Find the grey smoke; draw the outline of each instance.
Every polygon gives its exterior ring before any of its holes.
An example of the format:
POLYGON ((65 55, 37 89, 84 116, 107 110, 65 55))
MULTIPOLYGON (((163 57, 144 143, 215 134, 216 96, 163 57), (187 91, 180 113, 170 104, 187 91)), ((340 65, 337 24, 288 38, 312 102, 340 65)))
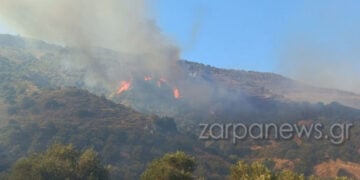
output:
POLYGON ((148 6, 149 1, 141 0, 62 0, 0 0, 0 21, 4 22, 13 28, 23 36, 30 37, 77 48, 82 52, 78 59, 73 59, 75 65, 88 68, 89 78, 89 82, 92 80, 94 85, 101 81, 115 81, 121 73, 116 70, 119 66, 124 66, 124 62, 135 58, 136 71, 141 71, 162 74, 169 73, 169 67, 179 59, 179 49, 161 32, 156 23, 151 17, 151 13, 148 6), (114 61, 120 62, 100 62, 96 57, 98 52, 94 52, 94 47, 99 47, 111 49, 127 55, 114 61))
POLYGON ((357 13, 359 8, 351 2, 329 1, 315 5, 312 1, 305 1, 295 14, 289 18, 288 27, 284 29, 282 42, 280 46, 279 67, 278 71, 281 73, 309 84, 317 86, 346 90, 360 93, 360 50, 359 52, 360 43, 359 30, 360 32, 359 19, 357 13))
POLYGON ((360 93, 360 79, 359 81, 360 73, 360 53, 354 49, 352 50, 347 50, 344 52, 340 52, 340 50, 334 50, 316 46, 312 43, 301 43, 299 39, 295 45, 290 45, 285 51, 281 58, 279 65, 281 72, 293 78, 314 86, 345 90, 360 93))

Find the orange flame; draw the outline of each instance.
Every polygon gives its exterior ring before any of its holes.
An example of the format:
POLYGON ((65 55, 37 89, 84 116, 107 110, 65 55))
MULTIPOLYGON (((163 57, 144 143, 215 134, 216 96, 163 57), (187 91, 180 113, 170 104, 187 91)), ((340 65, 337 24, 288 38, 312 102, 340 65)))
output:
POLYGON ((145 76, 144 79, 146 81, 151 81, 152 79, 152 77, 150 76, 145 76))
POLYGON ((131 87, 131 82, 129 81, 121 81, 121 84, 118 90, 117 89, 117 94, 120 94, 124 92, 129 90, 131 87))
POLYGON ((174 98, 176 99, 180 99, 181 96, 180 93, 179 89, 176 87, 174 87, 173 92, 174 98))

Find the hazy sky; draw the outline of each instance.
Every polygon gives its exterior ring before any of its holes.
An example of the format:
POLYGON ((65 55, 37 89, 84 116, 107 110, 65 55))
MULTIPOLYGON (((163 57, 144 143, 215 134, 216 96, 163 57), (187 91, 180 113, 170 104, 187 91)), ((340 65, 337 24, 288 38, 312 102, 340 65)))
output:
POLYGON ((315 1, 280 1, 226 0, 222 1, 212 0, 189 0, 185 1, 169 0, 160 0, 156 7, 157 19, 162 29, 180 44, 183 49, 183 57, 187 59, 198 61, 222 67, 254 70, 263 71, 279 71, 277 64, 286 52, 288 46, 294 46, 293 40, 301 40, 308 41, 316 46, 333 49, 341 51, 348 47, 347 41, 357 37, 360 32, 359 26, 360 20, 360 1, 319 0, 315 1))
POLYGON ((186 1, 168 0, 158 0, 155 9, 157 20, 162 30, 181 45, 183 58, 201 62, 219 67, 261 71, 276 72, 313 85, 354 91, 360 93, 360 1, 350 0, 305 0, 277 1, 229 0, 220 1, 214 0, 190 0, 186 1))
POLYGON ((5 34, 16 34, 16 32, 12 31, 8 26, 4 24, 0 21, 0 33, 5 34))
MULTIPOLYGON (((166 35, 180 46, 182 58, 219 67, 261 71, 267 71, 279 73, 314 84, 331 87, 337 87, 359 91, 360 84, 359 79, 360 73, 360 35, 360 1, 350 0, 318 0, 266 1, 240 0, 185 0, 181 1, 175 0, 149 0, 153 10, 152 16, 166 35)), ((0 22, 0 32, 12 32, 11 30, 0 22)))

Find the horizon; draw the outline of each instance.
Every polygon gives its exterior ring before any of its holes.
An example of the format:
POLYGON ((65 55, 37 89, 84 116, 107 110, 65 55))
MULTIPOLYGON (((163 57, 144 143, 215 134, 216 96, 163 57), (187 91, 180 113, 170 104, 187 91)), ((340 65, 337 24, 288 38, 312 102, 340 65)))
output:
POLYGON ((2 0, 0 8, 0 144, 0 179, 97 179, 101 180, 120 179, 162 180, 183 179, 272 179, 277 180, 290 179, 360 179, 360 142, 356 139, 360 134, 360 38, 360 1, 340 2, 336 0, 302 1, 267 1, 143 0, 2 0))
MULTIPOLYGON (((328 88, 340 89, 360 93, 360 82, 354 78, 360 74, 356 71, 360 68, 360 64, 357 60, 360 56, 356 49, 360 42, 357 32, 360 28, 359 23, 360 15, 355 7, 360 7, 360 3, 352 1, 346 3, 334 1, 319 1, 315 2, 305 1, 301 2, 297 1, 277 3, 266 2, 236 1, 229 0, 225 3, 219 2, 206 2, 201 0, 193 1, 171 1, 159 0, 150 2, 148 19, 154 19, 161 32, 181 49, 180 58, 209 65, 220 68, 275 73, 313 85, 328 88)), ((0 33, 16 35, 28 37, 20 33, 0 19, 0 33)))

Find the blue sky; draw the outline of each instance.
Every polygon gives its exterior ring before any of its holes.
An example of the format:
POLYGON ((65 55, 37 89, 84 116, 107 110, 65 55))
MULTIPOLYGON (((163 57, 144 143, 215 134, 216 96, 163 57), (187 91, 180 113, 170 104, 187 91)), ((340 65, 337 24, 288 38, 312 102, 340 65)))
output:
POLYGON ((157 21, 163 31, 182 47, 182 58, 201 62, 219 67, 262 71, 279 72, 279 63, 283 62, 282 58, 286 55, 289 47, 305 46, 320 47, 327 52, 331 52, 338 55, 345 52, 355 44, 357 44, 360 24, 360 1, 338 1, 334 0, 300 1, 295 0, 289 1, 278 1, 226 0, 222 1, 212 0, 158 0, 155 9, 157 21))
MULTIPOLYGON (((360 44, 359 29, 360 21, 360 1, 319 0, 313 1, 308 0, 274 1, 232 0, 181 0, 156 0, 152 7, 153 15, 161 29, 167 36, 182 48, 182 58, 224 68, 229 68, 284 73, 290 74, 283 70, 284 66, 279 68, 290 51, 303 46, 321 48, 321 52, 332 53, 327 56, 341 56, 349 53, 349 49, 353 49, 360 44)), ((0 21, 0 32, 5 33, 13 32, 0 21)))
POLYGON ((162 0, 158 3, 157 12, 157 18, 159 25, 163 31, 175 40, 182 48, 182 57, 189 60, 198 61, 219 67, 265 71, 274 71, 274 61, 276 57, 276 50, 279 45, 279 40, 283 37, 290 19, 298 9, 297 3, 280 3, 277 5, 272 4, 270 0, 263 3, 257 3, 260 1, 214 1, 203 1, 199 0, 195 1, 184 1, 168 0, 162 0))

